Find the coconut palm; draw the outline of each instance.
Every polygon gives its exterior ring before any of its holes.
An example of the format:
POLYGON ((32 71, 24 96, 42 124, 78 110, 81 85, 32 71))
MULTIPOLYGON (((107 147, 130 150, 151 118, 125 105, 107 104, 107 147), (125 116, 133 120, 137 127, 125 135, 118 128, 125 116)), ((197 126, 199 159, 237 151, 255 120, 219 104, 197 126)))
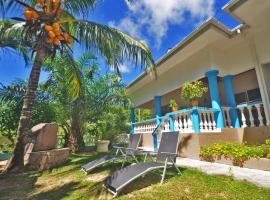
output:
POLYGON ((0 9, 3 9, 3 4, 6 10, 10 9, 15 10, 20 7, 24 7, 24 19, 20 18, 13 18, 20 21, 5 31, 5 37, 11 37, 16 38, 20 41, 30 43, 31 48, 34 56, 33 60, 33 64, 28 83, 28 89, 25 97, 20 119, 17 132, 17 139, 13 154, 9 160, 5 170, 7 172, 14 170, 22 169, 24 165, 24 145, 26 136, 29 134, 29 125, 31 117, 31 112, 34 101, 40 75, 41 68, 45 59, 49 57, 53 57, 57 52, 70 52, 74 40, 79 43, 84 47, 104 57, 105 61, 115 69, 118 70, 119 64, 126 60, 134 61, 135 65, 144 67, 149 69, 154 66, 152 57, 150 52, 146 45, 138 40, 128 35, 113 28, 93 22, 82 19, 76 19, 75 16, 86 16, 96 5, 96 0, 8 0, 0 0, 0 9))

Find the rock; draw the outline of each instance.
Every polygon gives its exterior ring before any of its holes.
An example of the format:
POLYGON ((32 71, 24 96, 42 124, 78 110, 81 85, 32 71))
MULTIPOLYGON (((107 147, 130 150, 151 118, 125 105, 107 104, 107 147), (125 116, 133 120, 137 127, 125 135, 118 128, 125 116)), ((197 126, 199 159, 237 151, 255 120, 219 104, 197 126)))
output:
POLYGON ((60 149, 56 149, 45 151, 34 152, 30 153, 29 159, 29 163, 28 163, 31 168, 38 170, 43 170, 50 169, 54 167, 59 166, 66 162, 68 160, 70 153, 70 149, 68 148, 62 148, 60 149))
POLYGON ((57 137, 58 125, 55 123, 42 123, 35 126, 31 129, 33 136, 36 137, 33 149, 33 152, 43 151, 55 149, 57 145, 57 137))

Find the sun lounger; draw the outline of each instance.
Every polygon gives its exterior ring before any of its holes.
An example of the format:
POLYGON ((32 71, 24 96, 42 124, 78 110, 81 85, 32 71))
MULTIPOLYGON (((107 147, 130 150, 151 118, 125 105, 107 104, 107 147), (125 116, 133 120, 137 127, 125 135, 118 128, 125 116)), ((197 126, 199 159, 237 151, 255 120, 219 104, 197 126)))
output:
POLYGON ((140 145, 142 137, 141 138, 141 134, 131 134, 130 136, 129 143, 128 147, 113 146, 116 148, 116 154, 114 155, 108 155, 90 162, 82 166, 81 170, 86 174, 95 168, 106 163, 112 162, 116 160, 123 160, 122 167, 123 167, 128 158, 132 158, 138 163, 136 156, 138 152, 138 146, 140 145))
POLYGON ((156 169, 163 169, 162 179, 161 180, 161 184, 163 183, 165 176, 167 167, 174 166, 178 173, 181 174, 180 170, 175 166, 175 162, 177 154, 179 139, 179 132, 175 132, 171 133, 162 133, 162 136, 159 148, 157 154, 157 160, 150 163, 140 163, 128 166, 121 169, 113 173, 106 179, 103 186, 116 196, 119 192, 123 188, 134 180, 142 176, 147 173, 152 171, 156 169))

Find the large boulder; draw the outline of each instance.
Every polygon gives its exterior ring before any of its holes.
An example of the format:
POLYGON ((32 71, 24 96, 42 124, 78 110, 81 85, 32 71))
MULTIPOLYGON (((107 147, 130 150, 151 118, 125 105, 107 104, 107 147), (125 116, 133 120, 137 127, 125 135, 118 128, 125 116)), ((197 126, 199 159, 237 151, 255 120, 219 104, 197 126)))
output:
POLYGON ((31 129, 32 135, 35 139, 34 146, 32 151, 34 152, 50 150, 55 149, 57 145, 57 137, 58 125, 55 123, 42 123, 35 126, 31 129))

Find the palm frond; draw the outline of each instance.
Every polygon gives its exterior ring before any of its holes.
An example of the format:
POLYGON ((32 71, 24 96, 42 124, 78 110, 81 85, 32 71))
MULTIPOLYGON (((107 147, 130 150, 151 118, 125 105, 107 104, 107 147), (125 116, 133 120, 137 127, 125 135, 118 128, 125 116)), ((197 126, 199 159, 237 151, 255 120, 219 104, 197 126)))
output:
MULTIPOLYGON (((45 61, 43 65, 45 70, 49 71, 54 78, 54 79, 66 88, 67 91, 69 91, 69 94, 72 99, 76 99, 81 93, 83 89, 82 85, 82 77, 83 77, 81 69, 78 65, 73 59, 70 55, 65 54, 63 55, 57 55, 54 59, 50 58, 46 60, 45 61)), ((53 78, 49 78, 51 83, 53 82, 52 80, 53 78)))
POLYGON ((8 49, 12 49, 19 53, 24 59, 26 64, 28 64, 30 60, 30 54, 29 56, 30 48, 30 44, 25 41, 23 41, 21 37, 22 35, 23 28, 21 27, 19 28, 18 24, 16 24, 10 21, 5 20, 1 20, 3 21, 0 21, 0 48, 1 50, 8 49))
POLYGON ((23 100, 24 95, 26 92, 26 90, 27 82, 23 80, 17 80, 11 84, 6 86, 0 83, 0 102, 3 103, 10 103, 15 101, 20 102, 23 100))
POLYGON ((89 67, 91 64, 91 67, 94 63, 92 62, 96 61, 97 58, 96 57, 94 54, 88 51, 87 51, 83 53, 78 57, 79 58, 75 61, 81 66, 82 70, 85 70, 82 68, 86 67, 89 67))
POLYGON ((151 53, 147 46, 140 41, 114 28, 89 21, 81 20, 82 21, 67 22, 68 24, 71 23, 73 24, 68 32, 75 36, 84 47, 100 55, 104 56, 106 62, 116 70, 119 70, 119 65, 127 60, 134 62, 136 66, 140 66, 146 69, 152 69, 154 66, 154 61, 152 57, 151 53))

